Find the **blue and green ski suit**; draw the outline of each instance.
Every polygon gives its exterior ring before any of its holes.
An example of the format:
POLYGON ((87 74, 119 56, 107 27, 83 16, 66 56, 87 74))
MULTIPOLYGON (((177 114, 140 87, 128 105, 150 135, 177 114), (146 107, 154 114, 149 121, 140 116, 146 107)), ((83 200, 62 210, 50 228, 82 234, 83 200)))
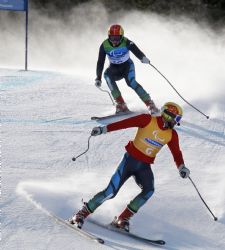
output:
POLYGON ((100 46, 96 72, 98 80, 101 80, 103 70, 106 56, 108 57, 110 64, 108 68, 104 71, 104 77, 110 90, 112 95, 115 100, 122 95, 117 85, 116 81, 120 80, 124 78, 128 86, 132 88, 137 94, 143 102, 149 100, 150 96, 136 80, 135 77, 135 67, 133 62, 130 57, 129 52, 131 51, 137 58, 141 60, 145 56, 143 52, 131 41, 125 37, 124 37, 119 45, 115 47, 110 43, 109 39, 106 39, 100 46))

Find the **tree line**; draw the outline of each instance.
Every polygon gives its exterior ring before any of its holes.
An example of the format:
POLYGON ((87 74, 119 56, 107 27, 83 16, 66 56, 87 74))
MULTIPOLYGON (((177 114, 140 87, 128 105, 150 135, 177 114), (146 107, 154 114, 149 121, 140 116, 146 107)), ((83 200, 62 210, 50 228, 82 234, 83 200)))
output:
POLYGON ((186 15, 193 19, 197 21, 203 20, 215 25, 225 26, 225 0, 62 0, 30 0, 31 3, 35 4, 37 7, 45 9, 47 11, 53 8, 57 13, 61 12, 65 12, 78 5, 89 2, 93 4, 100 2, 104 5, 109 13, 115 12, 119 10, 123 10, 127 11, 132 10, 151 11, 157 13, 167 15, 186 15))

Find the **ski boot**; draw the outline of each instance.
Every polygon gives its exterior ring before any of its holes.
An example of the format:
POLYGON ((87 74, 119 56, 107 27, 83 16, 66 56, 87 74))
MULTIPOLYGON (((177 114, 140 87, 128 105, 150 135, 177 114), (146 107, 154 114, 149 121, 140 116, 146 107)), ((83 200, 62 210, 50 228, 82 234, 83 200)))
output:
POLYGON ((121 214, 119 217, 115 217, 113 221, 111 223, 112 226, 125 231, 128 232, 129 232, 130 228, 130 226, 129 222, 130 218, 134 215, 134 212, 132 211, 127 207, 121 214))
POLYGON ((84 202, 84 204, 81 210, 80 210, 76 213, 68 220, 70 224, 74 225, 79 228, 81 229, 84 223, 85 218, 87 218, 91 213, 88 208, 87 205, 88 204, 84 202))
POLYGON ((116 114, 122 113, 124 112, 128 112, 130 111, 127 106, 122 97, 123 96, 118 96, 120 97, 116 98, 116 114))
POLYGON ((145 101, 145 103, 151 115, 159 113, 159 109, 158 109, 153 101, 154 100, 149 99, 145 101))

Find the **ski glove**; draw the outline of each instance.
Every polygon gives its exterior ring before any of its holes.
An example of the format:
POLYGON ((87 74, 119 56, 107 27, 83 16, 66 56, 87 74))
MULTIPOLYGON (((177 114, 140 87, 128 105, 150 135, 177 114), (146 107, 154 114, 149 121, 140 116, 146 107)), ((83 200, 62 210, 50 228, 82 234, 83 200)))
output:
POLYGON ((102 81, 96 78, 95 81, 95 86, 97 87, 101 87, 101 85, 102 81))
POLYGON ((101 126, 97 127, 94 127, 92 130, 91 135, 93 136, 97 136, 98 135, 107 133, 107 127, 105 126, 101 126))
POLYGON ((178 168, 180 176, 183 178, 188 178, 190 174, 190 170, 187 168, 186 168, 184 164, 181 164, 178 168))
POLYGON ((145 56, 141 59, 141 62, 146 64, 150 64, 150 60, 145 56))

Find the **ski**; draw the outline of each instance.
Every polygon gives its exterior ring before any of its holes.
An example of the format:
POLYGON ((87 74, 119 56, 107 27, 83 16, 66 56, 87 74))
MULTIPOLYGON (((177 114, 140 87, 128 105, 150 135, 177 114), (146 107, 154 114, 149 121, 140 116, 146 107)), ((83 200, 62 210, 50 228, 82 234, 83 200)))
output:
POLYGON ((135 112, 129 111, 127 112, 121 112, 117 114, 108 115, 104 116, 95 116, 91 117, 91 120, 100 120, 98 121, 102 120, 114 118, 122 116, 130 115, 131 114, 135 114, 135 112))
POLYGON ((119 233, 134 239, 147 243, 153 245, 161 246, 166 244, 166 242, 165 241, 160 239, 156 240, 151 239, 147 238, 145 238, 136 234, 119 229, 115 227, 110 224, 103 224, 92 219, 89 219, 88 221, 96 225, 109 230, 119 233))
POLYGON ((50 122, 59 121, 67 119, 71 119, 73 117, 69 116, 71 117, 65 117, 48 120, 43 121, 46 123, 50 122))
POLYGON ((59 217, 54 214, 50 213, 50 216, 54 218, 56 222, 62 224, 67 227, 71 229, 75 232, 84 237, 90 240, 92 240, 98 243, 103 244, 104 244, 104 240, 103 239, 96 236, 83 229, 80 229, 59 217))

